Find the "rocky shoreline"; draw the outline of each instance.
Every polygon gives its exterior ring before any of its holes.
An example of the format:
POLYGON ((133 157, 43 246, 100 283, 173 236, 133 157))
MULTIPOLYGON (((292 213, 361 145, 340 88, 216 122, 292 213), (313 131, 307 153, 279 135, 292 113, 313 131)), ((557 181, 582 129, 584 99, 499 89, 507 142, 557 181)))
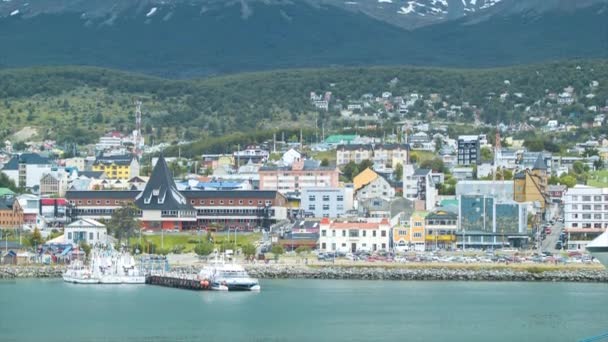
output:
POLYGON ((0 268, 0 279, 25 278, 59 278, 65 270, 65 266, 24 266, 2 265, 0 268))
MULTIPOLYGON (((535 281, 558 282, 608 282, 608 271, 597 268, 565 269, 546 269, 532 267, 519 269, 515 268, 452 267, 389 267, 375 266, 371 267, 361 266, 330 265, 318 266, 271 264, 260 265, 248 264, 244 266, 252 277, 263 279, 319 279, 352 280, 433 281, 535 281)), ((21 278, 60 278, 66 266, 0 266, 0 279, 21 278)), ((177 270, 186 273, 196 272, 196 268, 184 268, 177 270)))

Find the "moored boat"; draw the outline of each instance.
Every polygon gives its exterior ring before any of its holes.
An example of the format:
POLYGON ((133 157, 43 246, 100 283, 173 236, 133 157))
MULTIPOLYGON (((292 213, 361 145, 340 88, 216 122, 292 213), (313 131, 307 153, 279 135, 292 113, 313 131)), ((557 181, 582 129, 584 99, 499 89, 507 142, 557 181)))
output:
POLYGON ((589 243, 588 243, 586 247, 587 251, 601 263, 604 267, 608 268, 608 230, 599 236, 589 243))
POLYGON ((260 291, 261 289, 258 280, 249 276, 243 266, 236 264, 217 263, 212 263, 203 268, 199 274, 199 278, 203 281, 208 281, 211 290, 220 291, 260 291))

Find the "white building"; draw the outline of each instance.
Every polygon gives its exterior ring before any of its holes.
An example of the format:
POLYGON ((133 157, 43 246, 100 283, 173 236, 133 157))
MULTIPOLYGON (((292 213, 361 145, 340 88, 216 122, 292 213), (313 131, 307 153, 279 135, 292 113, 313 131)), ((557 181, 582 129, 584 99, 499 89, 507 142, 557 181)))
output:
POLYGON ((282 158, 281 158, 283 165, 287 166, 291 166, 292 165, 294 161, 302 159, 302 154, 296 150, 292 148, 283 154, 282 158))
POLYGON ((317 188, 303 189, 302 191, 300 208, 306 213, 310 213, 315 217, 319 218, 323 217, 332 218, 337 218, 342 216, 348 211, 353 209, 353 187, 348 187, 346 188, 317 188))
POLYGON ((368 251, 387 250, 389 247, 390 237, 390 224, 387 219, 377 220, 374 221, 370 220, 363 222, 339 222, 337 221, 331 222, 327 217, 320 221, 320 230, 319 245, 321 250, 326 251, 354 252, 361 251, 368 251))
POLYGON ((385 178, 381 176, 378 176, 370 182, 366 184, 362 187, 358 189, 355 196, 358 201, 361 201, 374 198, 381 198, 389 200, 395 196, 395 190, 385 178))
POLYGON ((107 243, 107 231, 106 226, 99 222, 92 219, 80 219, 65 227, 64 232, 64 239, 65 243, 70 243, 74 245, 78 245, 83 242, 91 245, 107 243))
POLYGON ((564 227, 568 235, 568 250, 583 250, 587 243, 600 234, 608 228, 608 188, 598 188, 580 185, 576 185, 574 188, 570 188, 564 195, 564 227))
POLYGON ((9 178, 13 180, 18 187, 24 187, 28 189, 31 189, 40 185, 40 181, 43 175, 51 172, 52 164, 49 159, 38 154, 32 153, 24 153, 17 156, 13 156, 9 162, 5 164, 1 171, 6 174, 9 178))
POLYGON ((70 167, 78 169, 81 172, 86 170, 86 166, 85 159, 81 157, 72 157, 74 158, 69 158, 64 160, 66 168, 70 167))

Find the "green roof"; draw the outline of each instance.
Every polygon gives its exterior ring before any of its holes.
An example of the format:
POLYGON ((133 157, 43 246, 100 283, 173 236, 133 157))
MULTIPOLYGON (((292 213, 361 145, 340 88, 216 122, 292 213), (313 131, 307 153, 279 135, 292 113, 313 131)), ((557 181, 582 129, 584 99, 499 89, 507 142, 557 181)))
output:
POLYGON ((414 211, 412 215, 412 216, 427 217, 425 216, 429 215, 429 212, 428 211, 414 211))
POLYGON ((330 135, 332 136, 328 136, 325 140, 325 143, 333 144, 342 143, 349 143, 353 141, 358 136, 354 135, 330 135))
POLYGON ((0 188, 0 196, 12 195, 16 194, 8 188, 0 188))
POLYGON ((456 199, 445 199, 440 202, 440 207, 454 206, 458 206, 458 200, 456 199))

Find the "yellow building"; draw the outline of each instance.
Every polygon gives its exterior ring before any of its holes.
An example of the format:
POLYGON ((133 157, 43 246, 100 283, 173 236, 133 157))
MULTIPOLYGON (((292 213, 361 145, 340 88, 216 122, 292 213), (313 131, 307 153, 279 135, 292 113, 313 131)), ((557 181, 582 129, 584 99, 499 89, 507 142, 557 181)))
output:
POLYGON ((427 215, 425 219, 425 241, 427 250, 442 249, 451 249, 456 241, 457 222, 458 216, 456 213, 450 211, 439 209, 427 215))
POLYGON ((541 207, 541 211, 544 211, 547 204, 548 192, 548 180, 547 167, 544 161, 541 153, 538 157, 532 169, 533 170, 526 169, 514 175, 514 200, 519 203, 526 202, 538 202, 541 207))
POLYGON ((361 172, 353 178, 354 191, 356 191, 368 184, 379 177, 379 175, 375 172, 369 168, 366 168, 365 170, 361 172))
POLYGON ((424 251, 425 247, 425 218, 429 213, 425 211, 415 211, 411 216, 408 222, 403 226, 397 226, 393 228, 393 246, 395 250, 400 251, 413 250, 420 251, 424 251))
POLYGON ((108 179, 115 179, 128 180, 134 177, 139 176, 140 166, 137 158, 131 155, 120 155, 116 156, 108 156, 98 157, 93 164, 92 169, 94 171, 101 171, 105 173, 108 179))

